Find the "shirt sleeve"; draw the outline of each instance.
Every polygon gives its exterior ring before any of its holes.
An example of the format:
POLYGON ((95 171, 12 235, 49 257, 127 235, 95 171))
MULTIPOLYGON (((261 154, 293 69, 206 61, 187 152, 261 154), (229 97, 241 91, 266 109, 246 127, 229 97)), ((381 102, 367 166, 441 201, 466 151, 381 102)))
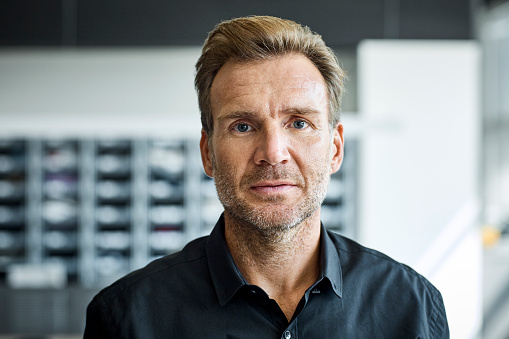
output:
POLYGON ((436 291, 437 293, 434 299, 434 303, 435 305, 433 315, 431 321, 431 339, 449 339, 450 337, 448 323, 446 315, 445 308, 442 297, 440 292, 436 291))
POLYGON ((96 297, 87 307, 86 320, 86 324, 83 339, 101 339, 114 338, 115 336, 113 332, 114 328, 113 324, 111 324, 111 317, 107 314, 106 310, 106 306, 103 301, 96 297))

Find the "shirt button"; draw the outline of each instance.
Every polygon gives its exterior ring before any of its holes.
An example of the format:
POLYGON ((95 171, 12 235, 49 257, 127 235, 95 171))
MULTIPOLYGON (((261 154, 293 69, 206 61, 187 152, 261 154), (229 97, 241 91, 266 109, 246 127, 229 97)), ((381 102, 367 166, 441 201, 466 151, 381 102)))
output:
POLYGON ((291 332, 287 330, 284 332, 284 338, 287 339, 291 339, 291 332))

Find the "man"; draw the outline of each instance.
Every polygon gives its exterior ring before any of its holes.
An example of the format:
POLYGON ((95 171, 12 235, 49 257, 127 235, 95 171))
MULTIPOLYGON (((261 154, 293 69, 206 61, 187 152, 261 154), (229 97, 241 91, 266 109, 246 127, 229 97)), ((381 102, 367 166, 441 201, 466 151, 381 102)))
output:
POLYGON ((210 236, 193 241, 178 253, 159 259, 121 279, 98 294, 88 307, 85 338, 435 338, 449 338, 449 332, 441 295, 427 280, 409 268, 383 255, 324 229, 320 221, 320 207, 325 197, 330 175, 339 169, 343 156, 343 127, 339 120, 339 109, 344 75, 334 55, 318 35, 294 22, 271 17, 247 17, 221 23, 209 34, 197 65, 196 84, 202 117, 201 155, 205 172, 215 180, 218 195, 225 210, 210 236))

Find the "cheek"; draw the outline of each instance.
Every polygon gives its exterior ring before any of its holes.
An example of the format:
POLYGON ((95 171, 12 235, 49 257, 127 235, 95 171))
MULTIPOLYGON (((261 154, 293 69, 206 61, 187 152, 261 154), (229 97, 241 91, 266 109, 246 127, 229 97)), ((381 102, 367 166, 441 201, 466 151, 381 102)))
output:
POLYGON ((331 145, 327 144, 329 143, 325 141, 324 142, 311 145, 303 151, 299 152, 299 156, 296 160, 304 176, 313 181, 317 176, 322 176, 325 172, 325 175, 330 175, 331 171, 331 164, 332 154, 331 145))
POLYGON ((246 161, 247 158, 244 152, 233 145, 225 145, 220 148, 216 148, 214 159, 214 171, 221 171, 222 173, 226 173, 233 178, 237 176, 237 173, 241 171, 245 166, 246 161))
POLYGON ((309 159, 322 160, 323 162, 324 157, 328 157, 330 153, 330 144, 328 139, 322 137, 318 137, 314 136, 316 137, 311 137, 300 140, 298 140, 291 145, 296 154, 299 154, 299 157, 303 157, 305 159, 309 159))

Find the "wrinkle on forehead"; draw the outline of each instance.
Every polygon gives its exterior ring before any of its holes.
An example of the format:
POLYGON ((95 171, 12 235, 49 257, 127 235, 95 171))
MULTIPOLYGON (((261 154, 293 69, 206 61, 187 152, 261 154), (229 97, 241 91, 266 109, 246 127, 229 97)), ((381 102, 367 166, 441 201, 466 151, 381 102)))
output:
POLYGON ((227 101, 234 98, 253 94, 254 93, 263 93, 267 94, 272 93, 280 93, 288 91, 293 92, 294 95, 299 95, 300 91, 319 96, 321 101, 326 93, 323 89, 325 87, 320 82, 309 80, 309 78, 304 77, 300 77, 296 79, 289 77, 287 78, 273 79, 267 82, 258 82, 256 83, 252 82, 248 84, 241 82, 232 81, 224 84, 228 89, 228 91, 224 91, 221 87, 217 88, 218 93, 222 93, 220 95, 222 99, 227 101))
POLYGON ((281 96, 298 98, 313 97, 317 101, 327 100, 327 94, 325 82, 319 70, 303 55, 288 55, 272 59, 244 63, 234 62, 230 62, 226 63, 216 76, 216 81, 213 82, 211 90, 213 108, 217 104, 224 104, 232 100, 236 100, 246 96, 263 94, 267 98, 275 96, 281 96), (284 67, 290 58, 295 59, 313 66, 311 67, 304 67, 305 71, 299 68, 290 68, 284 67), (260 66, 264 68, 260 72, 260 66))

